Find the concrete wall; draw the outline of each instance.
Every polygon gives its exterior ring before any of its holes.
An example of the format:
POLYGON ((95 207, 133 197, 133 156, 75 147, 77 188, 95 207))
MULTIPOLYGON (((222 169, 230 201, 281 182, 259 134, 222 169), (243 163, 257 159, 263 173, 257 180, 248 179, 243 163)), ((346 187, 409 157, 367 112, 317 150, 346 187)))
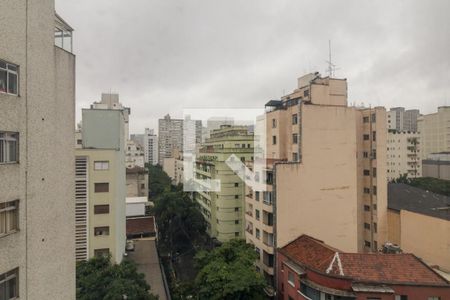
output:
POLYGON ((356 146, 355 112, 352 108, 309 105, 302 105, 302 148, 303 162, 299 164, 280 164, 276 166, 276 231, 277 247, 281 247, 302 234, 307 234, 326 241, 333 246, 346 251, 358 251, 357 226, 357 185, 356 162, 355 158, 356 146))
POLYGON ((82 124, 83 148, 114 149, 122 149, 123 152, 125 143, 123 139, 124 133, 124 118, 122 110, 94 109, 82 109, 82 124))
POLYGON ((0 130, 5 130, 19 132, 20 137, 19 164, 0 165, 0 202, 19 199, 19 232, 0 239, 0 274, 15 268, 19 267, 19 294, 21 299, 75 299, 75 249, 73 240, 74 234, 74 155, 73 148, 75 116, 74 109, 74 92, 75 58, 72 54, 56 48, 54 44, 55 9, 53 0, 36 1, 0 1, 1 16, 0 21, 0 59, 19 65, 19 96, 0 94, 1 109, 0 114, 0 130))
POLYGON ((427 160, 422 160, 422 172, 424 177, 432 177, 446 180, 450 180, 450 163, 449 161, 427 160))
POLYGON ((450 221, 442 219, 436 218, 404 210, 402 210, 400 214, 400 229, 401 241, 400 245, 403 251, 413 253, 424 260, 428 263, 434 265, 438 265, 444 270, 450 273, 450 221))
POLYGON ((418 118, 418 131, 420 132, 421 150, 421 158, 426 159, 430 153, 433 153, 446 151, 450 151, 450 134, 449 136, 450 130, 448 124, 450 120, 450 106, 438 107, 438 112, 432 114, 424 115, 418 118))
POLYGON ((387 213, 388 223, 388 241, 395 244, 400 245, 401 243, 401 229, 400 212, 398 211, 389 209, 387 213))

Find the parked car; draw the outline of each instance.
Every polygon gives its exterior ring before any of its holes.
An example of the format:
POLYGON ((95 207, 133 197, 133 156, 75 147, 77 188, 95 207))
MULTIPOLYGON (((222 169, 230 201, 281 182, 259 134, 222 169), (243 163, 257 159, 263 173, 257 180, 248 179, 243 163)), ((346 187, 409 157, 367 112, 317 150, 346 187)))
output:
POLYGON ((126 242, 126 251, 133 251, 135 250, 134 241, 132 240, 130 240, 126 242))

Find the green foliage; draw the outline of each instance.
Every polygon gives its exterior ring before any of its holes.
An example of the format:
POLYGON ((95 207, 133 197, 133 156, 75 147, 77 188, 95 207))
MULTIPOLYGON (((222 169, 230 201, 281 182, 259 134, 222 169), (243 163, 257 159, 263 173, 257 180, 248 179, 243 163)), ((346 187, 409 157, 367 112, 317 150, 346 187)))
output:
POLYGON ((159 298, 149 293, 150 287, 146 282, 143 274, 137 272, 136 265, 131 261, 126 259, 120 264, 112 264, 110 256, 93 257, 89 261, 77 263, 76 272, 76 280, 77 294, 76 296, 78 300, 96 300, 100 299, 109 300, 123 300, 125 294, 128 299, 145 300, 154 300, 159 298))
POLYGON ((429 177, 413 178, 408 178, 406 173, 398 178, 392 181, 395 183, 402 183, 425 190, 435 193, 450 196, 450 181, 446 180, 429 177))
POLYGON ((155 205, 152 210, 157 220, 160 234, 160 242, 172 251, 182 251, 190 247, 197 242, 201 242, 206 230, 206 222, 201 214, 197 203, 190 199, 188 195, 180 190, 173 192, 167 192, 159 196, 155 201, 155 205))
POLYGON ((210 252, 200 251, 196 256, 196 262, 200 270, 195 280, 196 291, 198 299, 264 299, 264 293, 263 289, 265 285, 263 277, 255 270, 254 262, 257 260, 257 254, 251 246, 247 244, 242 240, 231 240, 210 252))
POLYGON ((149 193, 150 199, 152 199, 163 194, 164 193, 172 190, 171 181, 170 177, 162 170, 161 166, 159 166, 147 165, 149 173, 149 193))

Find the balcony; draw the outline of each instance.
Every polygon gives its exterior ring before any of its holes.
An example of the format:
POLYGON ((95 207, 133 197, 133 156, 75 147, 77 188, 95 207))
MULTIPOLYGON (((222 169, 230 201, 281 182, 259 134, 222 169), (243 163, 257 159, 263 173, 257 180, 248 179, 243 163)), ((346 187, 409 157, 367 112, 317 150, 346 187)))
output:
POLYGON ((251 211, 246 211, 246 214, 249 216, 253 217, 253 212, 251 211))

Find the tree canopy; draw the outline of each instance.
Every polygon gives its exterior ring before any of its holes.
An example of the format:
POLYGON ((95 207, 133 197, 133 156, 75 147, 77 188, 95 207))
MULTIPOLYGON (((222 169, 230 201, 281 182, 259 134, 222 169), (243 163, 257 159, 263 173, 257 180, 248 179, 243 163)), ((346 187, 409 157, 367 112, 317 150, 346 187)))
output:
POLYGON ((436 178, 428 177, 412 178, 408 178, 406 173, 398 178, 391 181, 394 183, 402 183, 425 190, 435 193, 443 195, 450 196, 450 181, 436 178))
POLYGON ((263 277, 256 270, 254 264, 257 259, 257 254, 253 248, 242 240, 232 240, 211 251, 212 252, 200 251, 196 256, 196 262, 200 270, 195 280, 195 286, 198 299, 264 299, 264 293, 263 289, 265 285, 263 277))
POLYGON ((136 266, 132 261, 125 259, 119 264, 112 264, 110 256, 102 256, 92 258, 87 261, 78 263, 76 270, 76 298, 79 300, 99 300, 97 299, 112 300, 132 299, 141 300, 155 300, 159 298, 149 293, 150 287, 146 282, 143 274, 137 272, 136 266))
POLYGON ((149 173, 149 195, 151 199, 156 197, 164 193, 173 189, 171 183, 171 178, 164 172, 160 166, 147 165, 149 173))

